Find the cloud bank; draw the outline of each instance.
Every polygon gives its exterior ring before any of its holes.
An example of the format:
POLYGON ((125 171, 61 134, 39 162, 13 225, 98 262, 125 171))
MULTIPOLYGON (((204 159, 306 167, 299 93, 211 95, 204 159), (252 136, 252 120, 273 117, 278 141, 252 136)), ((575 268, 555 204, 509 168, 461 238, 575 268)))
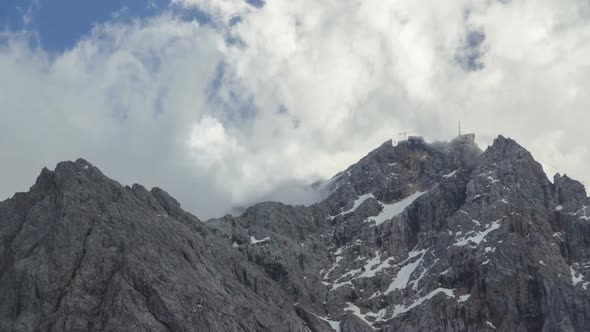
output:
POLYGON ((585 167, 590 161, 587 147, 590 99, 584 88, 590 86, 590 5, 585 1, 457 1, 361 1, 345 0, 246 2, 235 0, 175 0, 174 5, 206 12, 211 21, 205 25, 180 17, 177 11, 165 11, 155 17, 122 22, 116 20, 98 25, 72 48, 62 53, 49 53, 31 42, 31 31, 0 33, 0 148, 2 152, 1 199, 27 189, 43 165, 53 166, 60 160, 84 157, 121 182, 163 187, 179 200, 183 206, 202 218, 219 216, 241 206, 272 197, 291 203, 310 203, 304 184, 334 175, 389 138, 398 139, 397 132, 410 131, 434 139, 452 139, 459 119, 466 130, 475 131, 483 148, 498 134, 511 136, 530 149, 550 174, 560 170, 588 182, 590 176, 585 167))

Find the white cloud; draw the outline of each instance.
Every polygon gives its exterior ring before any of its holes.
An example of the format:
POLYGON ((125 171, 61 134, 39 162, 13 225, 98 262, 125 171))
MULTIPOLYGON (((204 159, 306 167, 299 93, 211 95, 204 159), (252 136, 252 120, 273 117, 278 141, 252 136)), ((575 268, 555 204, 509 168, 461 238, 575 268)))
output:
POLYGON ((83 157, 98 165, 108 174, 125 183, 139 182, 154 186, 159 185, 177 193, 188 207, 198 207, 191 197, 201 194, 223 201, 225 197, 209 185, 206 178, 194 172, 188 159, 187 144, 192 124, 200 120, 206 109, 206 91, 221 55, 216 46, 223 42, 217 34, 193 24, 176 21, 167 16, 154 20, 124 25, 117 24, 98 27, 72 50, 57 56, 30 49, 23 39, 13 39, 8 47, 0 52, 0 113, 0 146, 3 153, 2 196, 8 197, 12 192, 25 190, 43 165, 53 166, 61 160, 83 157))
POLYGON ((583 88, 590 86, 590 8, 581 1, 529 0, 502 2, 454 0, 441 3, 422 0, 386 2, 375 0, 268 1, 260 10, 241 1, 176 0, 178 5, 195 6, 211 15, 217 30, 178 20, 169 15, 128 24, 112 23, 99 26, 73 49, 58 55, 48 55, 13 35, 4 34, 12 42, 0 50, 0 147, 3 153, 2 197, 27 188, 41 165, 53 165, 59 160, 85 157, 122 182, 161 186, 179 199, 183 205, 202 218, 221 215, 232 207, 274 197, 291 202, 303 202, 309 195, 300 185, 336 173, 397 132, 411 130, 434 140, 454 136, 457 120, 462 119, 464 128, 474 130, 485 146, 499 133, 514 137, 529 149, 553 173, 552 167, 584 180, 590 180, 584 165, 590 162, 587 149, 590 97, 583 88), (480 56, 481 70, 467 71, 458 62, 458 56, 480 56), (477 31, 486 36, 476 50, 463 51, 470 43, 468 31, 477 31), (228 22, 239 15, 242 21, 231 26, 228 22))

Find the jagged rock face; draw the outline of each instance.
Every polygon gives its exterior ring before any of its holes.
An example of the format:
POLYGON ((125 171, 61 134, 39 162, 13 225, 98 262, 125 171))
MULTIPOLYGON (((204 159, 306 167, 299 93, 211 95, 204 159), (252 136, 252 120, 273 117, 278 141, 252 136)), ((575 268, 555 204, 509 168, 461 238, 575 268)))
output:
POLYGON ((279 287, 260 270, 245 262, 239 253, 210 233, 198 219, 182 211, 177 202, 160 189, 149 191, 138 185, 128 188, 108 179, 87 162, 60 163, 54 172, 44 170, 29 193, 20 194, 0 204, 0 331, 7 331, 190 331, 238 331, 283 330, 306 331, 303 323, 279 287))
POLYGON ((31 191, 0 203, 0 317, 1 331, 65 330, 332 331, 590 331, 590 202, 582 184, 565 176, 556 175, 552 184, 532 156, 514 141, 500 136, 483 153, 473 142, 462 140, 433 144, 385 143, 324 185, 329 194, 325 200, 309 207, 264 202, 249 208, 239 217, 228 216, 204 222, 181 210, 177 202, 160 189, 147 190, 140 186, 122 187, 84 161, 60 164, 54 172, 44 170, 31 191))
POLYGON ((266 238, 266 242, 236 241, 236 246, 252 263, 277 262, 285 268, 288 287, 296 286, 297 292, 287 292, 300 307, 297 312, 311 312, 341 331, 381 330, 386 331, 590 331, 590 294, 588 286, 590 224, 586 217, 587 196, 583 186, 579 182, 558 175, 552 184, 532 156, 514 141, 500 136, 483 154, 473 143, 461 141, 441 144, 411 146, 403 142, 395 146, 387 142, 331 180, 326 187, 332 192, 326 200, 299 213, 297 218, 280 218, 291 207, 269 203, 254 207, 263 218, 252 218, 252 212, 236 218, 209 221, 208 226, 222 230, 229 242, 254 234, 255 239, 266 238), (282 229, 307 223, 301 220, 303 213, 311 213, 307 218, 315 226, 304 228, 305 235, 286 232, 270 224, 277 222, 282 229), (297 242, 283 241, 286 236, 306 244, 297 248, 297 242), (306 264, 296 265, 296 258, 302 256, 306 264))

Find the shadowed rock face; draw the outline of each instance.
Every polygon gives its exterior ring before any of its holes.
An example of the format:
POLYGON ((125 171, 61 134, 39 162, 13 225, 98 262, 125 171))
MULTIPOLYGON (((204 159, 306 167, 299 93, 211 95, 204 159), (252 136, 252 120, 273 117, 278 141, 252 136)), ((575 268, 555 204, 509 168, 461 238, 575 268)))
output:
POLYGON ((473 142, 457 140, 449 143, 407 145, 386 142, 323 186, 331 193, 323 202, 307 207, 268 202, 249 207, 240 217, 226 217, 203 222, 182 210, 176 201, 159 188, 148 191, 141 186, 123 187, 83 160, 60 163, 53 172, 44 168, 32 189, 0 204, 0 331, 105 331, 360 331, 590 331, 590 203, 582 184, 566 176, 556 175, 552 184, 529 152, 510 139, 500 136, 483 153, 473 142))

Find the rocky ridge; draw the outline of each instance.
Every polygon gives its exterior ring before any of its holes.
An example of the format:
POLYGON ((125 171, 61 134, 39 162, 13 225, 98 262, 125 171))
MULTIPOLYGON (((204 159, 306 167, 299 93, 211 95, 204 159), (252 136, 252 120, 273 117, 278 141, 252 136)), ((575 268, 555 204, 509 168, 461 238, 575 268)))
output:
POLYGON ((163 331, 560 331, 590 331, 590 202, 582 184, 566 176, 556 175, 551 183, 531 154, 513 140, 500 136, 484 152, 471 140, 462 136, 448 143, 401 142, 395 146, 389 140, 322 186, 329 194, 322 202, 306 207, 267 202, 250 207, 239 217, 228 216, 203 222, 182 210, 177 202, 160 189, 121 186, 84 160, 60 163, 53 172, 45 168, 30 191, 0 203, 0 299, 0 331, 112 330, 163 331))

